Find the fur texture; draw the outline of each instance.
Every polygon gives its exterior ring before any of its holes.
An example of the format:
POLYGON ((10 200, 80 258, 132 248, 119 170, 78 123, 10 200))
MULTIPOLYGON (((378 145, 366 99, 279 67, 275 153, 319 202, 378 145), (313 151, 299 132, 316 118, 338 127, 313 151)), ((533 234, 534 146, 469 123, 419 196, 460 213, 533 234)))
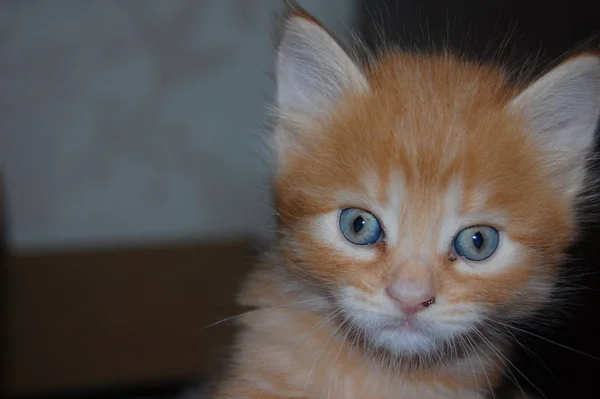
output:
POLYGON ((238 299, 241 304, 257 308, 241 317, 242 326, 227 377, 217 389, 214 398, 379 399, 486 398, 510 367, 510 324, 530 318, 550 299, 565 253, 577 235, 576 201, 586 185, 586 163, 591 153, 600 104, 600 57, 588 53, 569 59, 527 87, 515 87, 498 67, 469 63, 449 54, 421 55, 390 51, 361 68, 315 19, 297 10, 286 18, 276 61, 278 87, 276 121, 272 141, 276 157, 275 204, 279 222, 277 243, 251 275, 238 299), (491 226, 499 232, 499 246, 489 258, 474 262, 456 253, 453 243, 461 229, 480 225, 491 226), (340 230, 340 212, 348 207, 366 210, 379 220, 383 238, 371 245, 355 245, 340 230))

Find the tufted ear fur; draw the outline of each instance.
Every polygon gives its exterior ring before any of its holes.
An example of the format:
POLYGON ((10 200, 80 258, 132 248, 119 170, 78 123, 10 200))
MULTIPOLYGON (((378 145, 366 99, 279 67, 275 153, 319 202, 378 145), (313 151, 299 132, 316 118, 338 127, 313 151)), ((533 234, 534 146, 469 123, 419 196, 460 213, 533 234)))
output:
POLYGON ((548 165, 557 184, 571 198, 580 193, 584 187, 585 167, 595 142, 595 133, 600 113, 600 56, 587 54, 576 57, 561 64, 541 77, 522 92, 509 104, 510 110, 522 113, 525 117, 531 131, 540 144, 548 153, 548 165))
POLYGON ((282 36, 278 47, 276 65, 277 97, 277 104, 280 111, 284 113, 299 113, 306 117, 313 117, 321 114, 334 104, 345 91, 362 91, 368 88, 367 80, 354 62, 322 25, 307 14, 301 11, 292 13, 285 21, 282 36))

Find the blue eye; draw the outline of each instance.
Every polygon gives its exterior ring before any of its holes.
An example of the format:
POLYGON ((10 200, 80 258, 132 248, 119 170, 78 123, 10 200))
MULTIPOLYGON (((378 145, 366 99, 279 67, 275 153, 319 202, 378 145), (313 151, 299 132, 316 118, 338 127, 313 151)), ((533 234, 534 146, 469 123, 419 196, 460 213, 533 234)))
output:
POLYGON ((490 257, 497 249, 499 242, 499 232, 492 227, 486 226, 472 226, 461 231, 456 237, 453 244, 456 254, 471 261, 482 261, 490 257))
POLYGON ((376 217, 368 211, 356 208, 348 208, 343 210, 342 210, 339 221, 341 231, 345 238, 352 243, 358 245, 370 245, 376 243, 382 239, 382 232, 380 224, 376 217))

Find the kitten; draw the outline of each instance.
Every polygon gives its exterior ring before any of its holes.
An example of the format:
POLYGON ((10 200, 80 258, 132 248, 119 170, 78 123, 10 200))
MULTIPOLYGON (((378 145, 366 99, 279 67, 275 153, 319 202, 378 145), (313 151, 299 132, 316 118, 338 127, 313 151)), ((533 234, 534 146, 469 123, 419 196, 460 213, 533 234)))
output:
POLYGON ((378 399, 475 398, 490 397, 510 362, 510 325, 531 318, 550 299, 565 253, 577 235, 576 204, 586 185, 586 165, 591 155, 600 107, 600 55, 583 54, 570 58, 525 88, 514 84, 496 67, 466 62, 449 54, 421 55, 389 51, 361 68, 316 19, 296 8, 286 17, 276 59, 276 120, 272 142, 276 158, 274 190, 279 232, 275 246, 249 277, 238 299, 241 304, 258 308, 244 315, 228 376, 215 392, 214 398, 378 399))

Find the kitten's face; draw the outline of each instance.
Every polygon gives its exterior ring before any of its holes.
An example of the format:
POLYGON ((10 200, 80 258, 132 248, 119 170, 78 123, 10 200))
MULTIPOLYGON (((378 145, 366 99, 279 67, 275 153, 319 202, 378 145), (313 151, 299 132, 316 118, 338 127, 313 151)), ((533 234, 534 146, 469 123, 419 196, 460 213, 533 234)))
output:
POLYGON ((548 184, 548 179, 539 166, 541 155, 525 137, 519 124, 503 112, 498 97, 484 93, 474 97, 457 93, 441 93, 433 86, 429 92, 415 86, 402 97, 403 82, 396 87, 380 88, 377 92, 352 99, 333 111, 330 120, 310 127, 313 138, 305 154, 300 150, 289 158, 279 186, 279 211, 284 221, 291 221, 285 228, 290 250, 288 256, 311 276, 317 276, 335 298, 335 305, 343 309, 343 317, 372 343, 394 351, 413 353, 435 350, 437 345, 475 329, 503 328, 487 319, 504 319, 530 312, 546 299, 551 289, 554 267, 571 231, 569 210, 548 184))
MULTIPOLYGON (((367 75, 349 69, 333 87, 319 81, 309 81, 307 92, 298 94, 297 102, 287 104, 297 93, 280 88, 279 98, 284 107, 277 130, 279 170, 276 186, 276 204, 281 223, 280 252, 302 277, 323 289, 334 310, 341 309, 341 322, 373 346, 406 356, 430 353, 451 342, 461 341, 466 334, 490 336, 490 330, 504 330, 503 324, 530 315, 549 299, 559 262, 574 233, 573 194, 582 179, 581 168, 572 168, 571 181, 562 182, 555 168, 564 167, 566 158, 551 159, 557 143, 544 147, 528 129, 524 116, 510 107, 518 93, 507 85, 499 71, 465 64, 450 58, 391 56, 374 65, 367 75), (307 94, 348 84, 354 83, 352 90, 341 91, 325 111, 319 106, 308 116, 307 94)), ((279 78, 301 86, 310 73, 279 78)), ((307 65, 306 46, 323 39, 310 37, 302 49, 302 67, 307 65)), ((333 61, 325 77, 344 67, 343 62, 333 61)), ((294 55, 283 53, 280 69, 294 55)), ((316 95, 315 102, 329 99, 316 95)))

